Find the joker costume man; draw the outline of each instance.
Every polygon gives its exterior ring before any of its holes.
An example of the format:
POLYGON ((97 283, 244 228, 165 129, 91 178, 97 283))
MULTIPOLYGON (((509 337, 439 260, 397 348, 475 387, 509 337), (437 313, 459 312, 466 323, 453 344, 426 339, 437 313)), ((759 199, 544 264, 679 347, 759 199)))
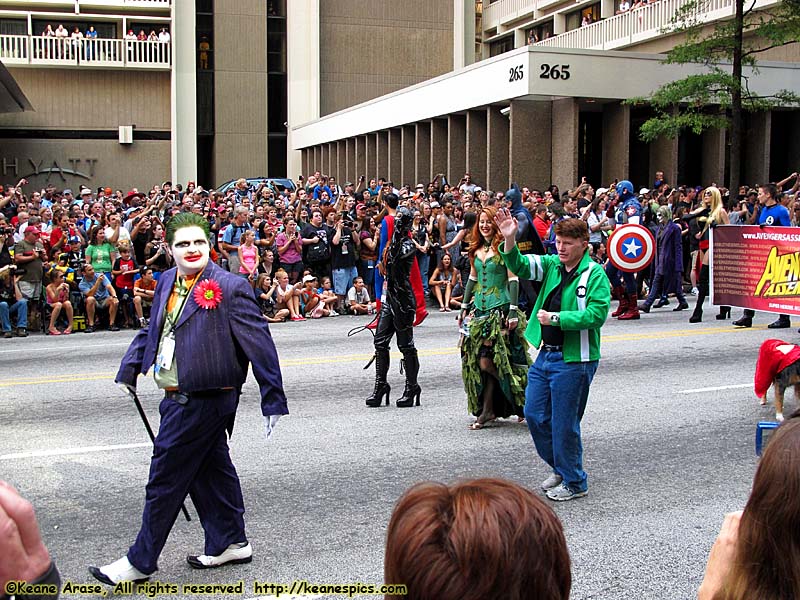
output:
POLYGON ((102 567, 89 567, 92 576, 111 586, 123 581, 144 581, 158 569, 157 561, 187 493, 191 496, 205 533, 204 554, 187 556, 190 566, 200 569, 251 561, 252 549, 244 533, 244 503, 238 477, 230 458, 227 438, 231 433, 241 390, 251 364, 260 389, 262 413, 265 417, 268 437, 280 416, 288 413, 277 354, 266 321, 262 318, 248 282, 209 262, 209 224, 197 214, 181 213, 167 223, 167 240, 177 266, 162 274, 154 295, 150 325, 137 333, 123 359, 115 381, 133 395, 138 375, 154 367, 155 382, 165 393, 160 405, 161 421, 152 456, 141 529, 125 557, 102 567))

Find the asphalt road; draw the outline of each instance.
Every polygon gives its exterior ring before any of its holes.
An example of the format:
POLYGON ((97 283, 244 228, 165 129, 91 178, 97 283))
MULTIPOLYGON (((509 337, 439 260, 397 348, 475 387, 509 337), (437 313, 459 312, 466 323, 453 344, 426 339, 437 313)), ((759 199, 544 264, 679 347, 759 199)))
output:
MULTIPOLYGON (((246 384, 231 446, 245 496, 247 532, 255 551, 253 563, 214 571, 194 571, 185 563, 185 554, 202 552, 202 531, 196 519, 189 524, 179 517, 160 560, 159 581, 178 583, 244 583, 244 592, 240 598, 268 595, 252 582, 382 583, 384 534, 395 500, 413 482, 491 476, 507 477, 533 489, 549 474, 535 453, 527 428, 510 421, 472 432, 461 380, 454 315, 435 312, 415 333, 421 356, 422 407, 367 409, 362 399, 370 392, 374 372, 361 370, 372 352, 369 332, 348 338, 346 332, 367 318, 342 317, 273 326, 291 414, 281 420, 272 441, 266 442, 253 378, 246 384)), ((766 331, 771 315, 758 315, 755 328, 739 330, 707 313, 703 324, 688 325, 689 312, 672 313, 672 305, 632 322, 608 321, 603 331, 603 354, 582 426, 590 496, 554 506, 565 527, 572 560, 573 598, 691 599, 702 578, 707 555, 726 512, 744 507, 756 465, 753 442, 756 421, 773 417, 772 406, 760 407, 751 390, 758 345, 770 336, 796 342, 797 330, 766 331)), ((38 336, 0 341, 0 474, 35 504, 45 540, 66 580, 93 583, 86 566, 104 564, 123 556, 139 528, 150 454, 148 439, 133 405, 113 386, 112 377, 133 332, 102 332, 57 338, 38 336)), ((141 378, 139 394, 155 426, 160 397, 152 380, 141 378)), ((389 379, 396 399, 403 385, 395 354, 389 379)), ((788 392, 786 413, 798 405, 788 392)))

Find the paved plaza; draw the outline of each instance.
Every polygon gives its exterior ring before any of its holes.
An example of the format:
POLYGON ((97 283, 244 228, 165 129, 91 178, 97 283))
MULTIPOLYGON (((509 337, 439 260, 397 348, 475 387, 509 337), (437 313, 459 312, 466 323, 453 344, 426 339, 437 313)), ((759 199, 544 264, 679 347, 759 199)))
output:
MULTIPOLYGON (((368 409, 363 405, 374 379, 374 369, 361 370, 373 352, 368 331, 348 339, 347 332, 367 319, 347 316, 271 326, 281 360, 290 414, 281 420, 272 441, 267 442, 252 375, 244 389, 231 446, 245 496, 247 534, 254 547, 253 563, 214 571, 193 571, 184 556, 203 552, 200 522, 178 519, 159 562, 158 581, 179 584, 244 582, 242 595, 216 594, 219 598, 269 596, 253 582, 382 583, 384 535, 394 502, 413 482, 499 475, 534 489, 548 475, 525 426, 507 420, 480 431, 470 431, 461 376, 454 313, 433 313, 415 333, 421 361, 422 407, 368 409)), ((772 406, 760 408, 751 388, 759 343, 772 336, 796 342, 797 328, 767 331, 772 315, 758 315, 754 328, 737 330, 707 309, 703 324, 688 325, 689 311, 673 313, 670 307, 653 311, 637 322, 608 321, 603 330, 603 355, 582 424, 589 497, 553 506, 564 525, 573 565, 573 599, 682 599, 694 597, 724 513, 745 506, 756 464, 753 442, 756 421, 773 417, 772 406)), ((45 540, 66 581, 93 583, 86 566, 106 564, 124 554, 139 528, 151 447, 133 404, 113 384, 113 375, 133 332, 100 332, 57 338, 34 336, 0 343, 0 474, 35 504, 45 540)), ((140 378, 140 397, 155 427, 160 397, 151 378, 140 378)), ((393 352, 389 378, 393 400, 402 393, 399 355, 393 352)), ((798 405, 791 393, 787 393, 787 415, 798 405)))

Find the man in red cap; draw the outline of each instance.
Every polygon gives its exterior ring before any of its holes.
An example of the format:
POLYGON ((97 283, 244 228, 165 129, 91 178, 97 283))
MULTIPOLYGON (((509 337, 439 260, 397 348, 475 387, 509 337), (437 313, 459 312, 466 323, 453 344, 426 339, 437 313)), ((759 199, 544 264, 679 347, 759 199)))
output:
POLYGON ((42 283, 44 272, 44 263, 47 259, 47 254, 44 246, 41 241, 41 232, 37 226, 27 226, 24 232, 23 239, 16 243, 14 249, 14 260, 18 268, 24 271, 19 281, 19 287, 23 297, 30 301, 37 300, 41 297, 42 283))

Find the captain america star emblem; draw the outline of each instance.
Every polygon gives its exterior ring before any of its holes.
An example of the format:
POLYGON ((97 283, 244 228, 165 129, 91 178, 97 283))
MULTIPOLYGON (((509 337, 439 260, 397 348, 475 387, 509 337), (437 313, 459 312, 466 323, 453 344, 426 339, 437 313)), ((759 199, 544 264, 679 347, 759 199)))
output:
POLYGON ((654 236, 646 227, 636 224, 626 224, 617 227, 609 238, 607 248, 608 256, 611 263, 620 270, 626 272, 637 272, 648 266, 655 256, 656 244, 654 236))

